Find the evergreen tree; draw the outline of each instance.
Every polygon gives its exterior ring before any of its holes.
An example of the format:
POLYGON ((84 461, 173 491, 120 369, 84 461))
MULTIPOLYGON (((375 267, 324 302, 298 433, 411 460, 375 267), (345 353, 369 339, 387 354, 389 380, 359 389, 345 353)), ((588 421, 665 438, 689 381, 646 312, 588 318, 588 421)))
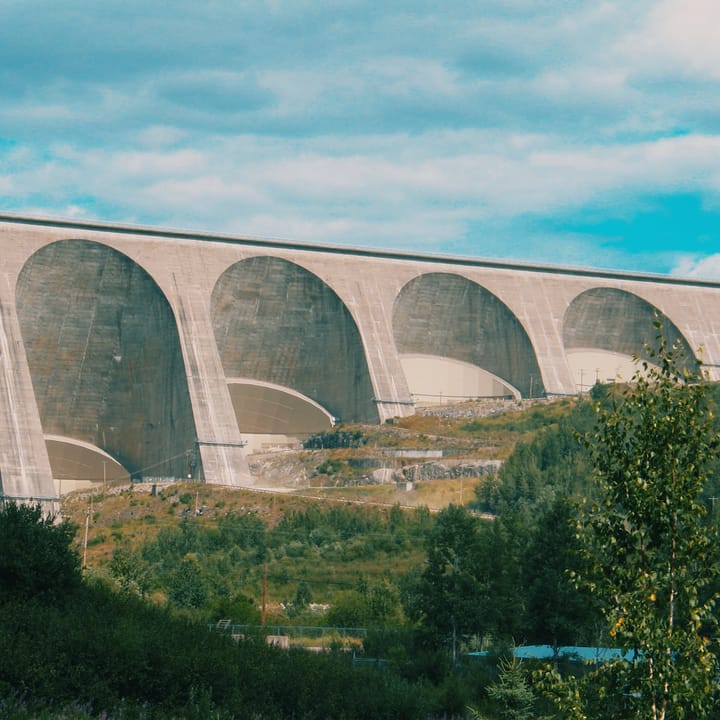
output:
POLYGON ((591 597, 586 588, 575 588, 569 573, 579 569, 578 548, 575 526, 577 520, 575 507, 565 498, 559 498, 549 510, 539 518, 537 526, 533 530, 523 557, 524 593, 527 604, 527 641, 555 646, 596 643, 595 631, 599 617, 591 597))
MULTIPOLYGON (((535 702, 535 696, 522 668, 520 661, 515 658, 501 658, 499 665, 499 676, 497 680, 489 685, 487 689, 488 695, 497 708, 497 716, 502 720, 530 720, 535 717, 532 708, 535 702)), ((469 708, 470 713, 474 720, 484 720, 483 715, 473 708, 469 708)))
POLYGON ((182 561, 170 579, 168 596, 171 602, 179 608, 200 608, 205 602, 208 595, 207 581, 203 573, 197 558, 190 553, 182 561))
POLYGON ((435 638, 447 641, 452 648, 453 660, 456 660, 461 635, 479 633, 485 622, 485 602, 488 586, 483 564, 485 557, 481 543, 476 518, 461 506, 450 505, 438 514, 434 525, 427 539, 427 563, 412 592, 405 588, 406 611, 411 619, 418 620, 435 638))

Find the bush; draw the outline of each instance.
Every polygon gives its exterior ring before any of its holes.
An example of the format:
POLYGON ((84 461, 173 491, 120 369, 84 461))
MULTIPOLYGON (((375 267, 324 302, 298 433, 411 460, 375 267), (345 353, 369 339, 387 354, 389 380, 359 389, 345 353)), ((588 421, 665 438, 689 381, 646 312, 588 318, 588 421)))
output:
POLYGON ((77 528, 66 520, 58 523, 54 518, 44 516, 39 505, 35 507, 6 503, 0 510, 0 598, 33 598, 44 601, 57 601, 80 584, 80 561, 76 552, 70 548, 77 528))

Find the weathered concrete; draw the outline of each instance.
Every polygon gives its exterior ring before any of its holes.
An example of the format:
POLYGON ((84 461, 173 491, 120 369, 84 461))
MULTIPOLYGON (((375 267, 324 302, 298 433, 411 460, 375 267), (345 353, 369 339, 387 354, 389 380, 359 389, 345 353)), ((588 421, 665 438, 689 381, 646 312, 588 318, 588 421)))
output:
POLYGON ((0 462, 3 494, 8 497, 55 497, 52 477, 66 477, 76 456, 85 466, 95 447, 96 467, 83 467, 83 477, 99 477, 111 457, 132 475, 190 477, 239 486, 253 483, 242 446, 253 433, 298 433, 324 427, 333 418, 375 422, 412 413, 421 395, 479 394, 481 373, 487 373, 491 392, 528 396, 574 393, 615 372, 612 367, 655 341, 654 317, 659 313, 666 337, 701 355, 713 380, 720 378, 720 284, 658 277, 379 252, 5 216, 0 219, 0 462))
POLYGON ((138 265, 107 245, 81 240, 68 240, 46 245, 32 255, 18 276, 16 301, 20 326, 44 433, 85 441, 106 450, 133 475, 151 474, 181 477, 189 472, 185 449, 194 447, 194 423, 176 325, 169 303, 150 276, 138 265))
POLYGON ((320 279, 300 266, 283 259, 265 256, 249 258, 232 265, 218 280, 212 295, 212 315, 216 341, 226 376, 259 380, 294 389, 315 400, 338 418, 351 418, 367 422, 377 422, 379 418, 373 399, 373 392, 360 334, 348 310, 332 289, 320 279))
POLYGON ((496 376, 503 378, 523 396, 530 395, 532 382, 535 378, 534 392, 539 396, 544 393, 539 366, 529 338, 518 319, 497 297, 476 283, 451 273, 428 273, 413 279, 403 287, 395 303, 393 319, 393 326, 397 348, 400 353, 426 353, 436 356, 445 356, 451 347, 453 358, 482 368, 496 376))

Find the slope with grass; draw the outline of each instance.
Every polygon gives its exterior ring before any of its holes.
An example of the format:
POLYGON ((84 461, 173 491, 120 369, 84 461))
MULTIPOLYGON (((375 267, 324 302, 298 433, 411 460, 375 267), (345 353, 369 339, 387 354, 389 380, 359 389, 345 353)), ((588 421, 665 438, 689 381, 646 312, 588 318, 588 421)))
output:
POLYGON ((536 402, 522 410, 513 405, 506 412, 469 405, 437 408, 435 413, 408 418, 382 426, 346 426, 315 440, 323 448, 274 454, 273 463, 305 468, 305 482, 294 489, 274 487, 274 492, 185 483, 156 487, 140 484, 113 488, 106 493, 79 492, 65 497, 63 511, 79 528, 75 544, 86 565, 86 572, 112 581, 162 605, 173 602, 212 621, 229 615, 233 620, 257 619, 264 591, 269 619, 282 622, 320 623, 328 619, 308 607, 346 607, 345 617, 335 615, 334 620, 353 624, 401 617, 399 598, 391 593, 385 619, 369 608, 372 594, 423 561, 423 539, 429 526, 428 515, 452 503, 461 506, 489 494, 496 482, 492 474, 461 476, 403 484, 360 484, 357 480, 359 462, 391 466, 396 473, 425 464, 445 467, 451 460, 472 468, 472 464, 508 456, 518 442, 527 442, 543 429, 552 428, 573 409, 573 401, 552 403, 536 402), (443 458, 430 461, 393 455, 396 450, 442 451, 443 458))

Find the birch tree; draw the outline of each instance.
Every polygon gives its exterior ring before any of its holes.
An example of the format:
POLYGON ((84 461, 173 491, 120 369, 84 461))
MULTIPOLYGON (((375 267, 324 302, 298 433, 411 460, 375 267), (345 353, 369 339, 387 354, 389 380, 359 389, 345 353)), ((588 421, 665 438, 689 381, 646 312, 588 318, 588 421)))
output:
POLYGON ((713 585, 718 573, 716 529, 710 525, 702 495, 709 467, 719 448, 708 384, 689 365, 678 346, 669 347, 661 334, 657 348, 640 368, 625 391, 598 413, 597 429, 587 436, 597 474, 599 498, 579 527, 586 562, 575 582, 588 588, 599 602, 607 624, 610 643, 625 651, 624 659, 606 664, 582 678, 555 682, 554 691, 559 706, 570 718, 641 718, 645 720, 703 719, 713 716, 718 670, 713 585))

